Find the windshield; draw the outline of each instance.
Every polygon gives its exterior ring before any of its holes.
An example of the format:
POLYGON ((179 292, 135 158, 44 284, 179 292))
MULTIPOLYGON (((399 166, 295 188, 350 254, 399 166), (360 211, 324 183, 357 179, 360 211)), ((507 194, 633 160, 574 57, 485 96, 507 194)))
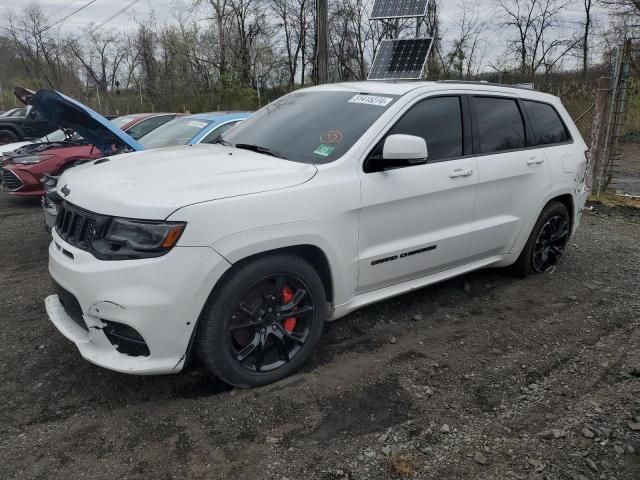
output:
POLYGON ((209 120, 191 119, 188 117, 183 117, 171 121, 163 125, 152 131, 140 139, 140 142, 145 149, 150 149, 189 144, 190 140, 204 128, 212 122, 209 120))
POLYGON ((223 136, 223 140, 241 148, 255 147, 252 149, 298 162, 315 164, 332 162, 344 154, 391 104, 398 97, 393 95, 374 95, 340 91, 300 91, 288 95, 272 103, 249 118, 223 136))
MULTIPOLYGON (((36 140, 34 143, 40 143, 61 142, 67 139, 65 132, 61 129, 55 131, 36 140)), ((78 141, 82 140, 82 136, 74 132, 70 139, 78 141)))
POLYGON ((59 129, 45 136, 38 139, 35 143, 58 142, 65 140, 66 136, 63 130, 59 129))
POLYGON ((115 118, 109 121, 114 124, 119 128, 122 129, 123 126, 132 121, 135 120, 135 116, 121 116, 115 118))

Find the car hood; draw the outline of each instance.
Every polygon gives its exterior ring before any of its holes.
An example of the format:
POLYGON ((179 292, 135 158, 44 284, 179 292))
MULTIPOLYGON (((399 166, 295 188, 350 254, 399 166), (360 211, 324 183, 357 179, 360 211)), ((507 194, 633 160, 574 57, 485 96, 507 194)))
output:
POLYGON ((65 200, 79 207, 102 214, 139 219, 164 219, 181 207, 208 201, 292 187, 310 180, 317 172, 316 166, 288 161, 253 152, 220 145, 206 145, 181 146, 115 156, 97 160, 69 170, 59 179, 57 186, 59 192, 66 193, 65 200))
POLYGON ((32 104, 45 119, 61 128, 75 131, 89 143, 94 145, 103 152, 107 153, 112 151, 114 146, 119 150, 141 151, 143 147, 131 137, 101 115, 73 99, 53 90, 39 90, 33 98, 32 104))
POLYGON ((19 142, 8 144, 0 145, 0 156, 5 153, 8 153, 13 152, 18 149, 27 145, 31 144, 33 142, 26 141, 22 141, 24 142, 19 142))

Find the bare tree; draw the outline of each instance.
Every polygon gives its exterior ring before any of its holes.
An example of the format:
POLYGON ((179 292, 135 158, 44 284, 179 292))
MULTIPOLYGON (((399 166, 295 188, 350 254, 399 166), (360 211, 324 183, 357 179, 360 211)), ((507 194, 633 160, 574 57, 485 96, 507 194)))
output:
POLYGON ((584 12, 585 16, 584 17, 583 33, 582 44, 582 73, 584 77, 587 72, 588 67, 589 47, 589 42, 591 30, 592 22, 592 16, 593 0, 583 0, 584 12))
POLYGON ((109 89, 113 90, 123 62, 127 54, 127 44, 113 34, 105 34, 98 31, 93 31, 90 27, 86 35, 87 42, 81 42, 86 37, 74 38, 69 38, 67 45, 69 49, 81 64, 83 68, 93 81, 98 88, 103 92, 109 89))
MULTIPOLYGON (((307 33, 311 28, 311 15, 313 2, 309 0, 270 0, 269 3, 278 22, 276 26, 280 28, 284 39, 284 54, 289 76, 288 81, 288 85, 290 89, 294 87, 299 68, 301 63, 304 71, 304 62, 300 58, 304 59, 307 44, 307 33)), ((304 83, 304 72, 301 77, 301 83, 304 83)))
POLYGON ((46 85, 52 88, 59 88, 65 75, 64 68, 65 61, 61 56, 61 50, 53 29, 47 28, 47 18, 38 3, 29 4, 18 14, 9 14, 7 31, 15 50, 31 78, 43 80, 46 85))
POLYGON ((457 24, 458 32, 456 37, 453 41, 449 50, 442 59, 443 75, 447 77, 454 75, 460 79, 470 79, 478 70, 483 60, 477 56, 481 54, 481 49, 483 42, 482 35, 488 30, 488 22, 479 17, 479 5, 478 0, 471 2, 467 0, 463 0, 458 6, 459 14, 457 24))
POLYGON ((566 43, 564 39, 554 38, 553 30, 560 25, 560 13, 566 5, 566 0, 498 0, 498 7, 503 17, 502 25, 516 31, 515 39, 511 41, 511 48, 519 60, 519 67, 522 74, 534 75, 541 66, 550 64, 549 59, 559 47, 566 43))

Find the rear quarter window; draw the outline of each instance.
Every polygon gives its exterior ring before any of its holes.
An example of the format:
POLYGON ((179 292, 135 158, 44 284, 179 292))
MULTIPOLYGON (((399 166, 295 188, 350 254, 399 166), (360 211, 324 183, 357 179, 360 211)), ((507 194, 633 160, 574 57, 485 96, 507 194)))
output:
POLYGON ((565 142, 571 139, 564 124, 555 108, 551 105, 539 102, 524 100, 523 103, 535 137, 531 141, 532 146, 546 145, 565 142))

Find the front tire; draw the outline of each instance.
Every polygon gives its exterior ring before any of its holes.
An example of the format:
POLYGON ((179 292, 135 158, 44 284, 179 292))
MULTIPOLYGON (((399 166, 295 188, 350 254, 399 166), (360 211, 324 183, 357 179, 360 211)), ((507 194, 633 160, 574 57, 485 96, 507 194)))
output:
POLYGON ((16 134, 9 130, 4 129, 0 129, 0 145, 8 144, 17 142, 18 138, 16 134))
POLYGON ((198 327, 195 346, 198 357, 211 372, 228 384, 244 388, 265 385, 279 380, 297 371, 306 361, 315 347, 321 335, 326 315, 326 296, 323 284, 317 272, 307 261, 295 255, 287 254, 274 254, 236 265, 221 280, 204 308, 198 327))
POLYGON ((571 220, 566 206, 559 201, 552 201, 545 206, 536 223, 522 252, 513 267, 514 271, 522 277, 538 273, 548 273, 554 270, 563 254, 570 236, 571 220))

